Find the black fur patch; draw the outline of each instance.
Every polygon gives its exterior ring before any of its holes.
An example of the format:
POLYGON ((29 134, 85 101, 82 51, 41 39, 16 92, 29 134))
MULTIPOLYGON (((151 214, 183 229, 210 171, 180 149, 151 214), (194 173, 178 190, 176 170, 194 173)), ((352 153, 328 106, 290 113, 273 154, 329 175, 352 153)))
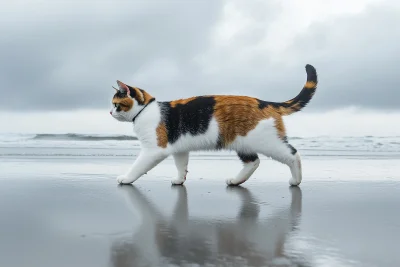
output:
POLYGON ((237 152, 237 154, 241 161, 245 163, 257 161, 256 160, 259 158, 257 154, 253 153, 255 154, 247 154, 239 152, 237 152))
POLYGON ((258 104, 259 109, 263 109, 269 106, 271 106, 275 108, 279 108, 284 103, 280 103, 265 101, 258 99, 257 100, 259 104, 259 106, 258 104))
POLYGON ((185 104, 178 104, 174 107, 171 106, 170 102, 159 102, 160 108, 162 109, 163 117, 162 119, 166 126, 167 130, 168 142, 171 144, 175 143, 182 134, 190 133, 192 135, 204 134, 207 130, 214 112, 214 107, 216 102, 213 96, 205 96, 203 97, 198 97, 185 104))
POLYGON ((318 78, 316 70, 312 65, 308 64, 304 67, 306 68, 307 77, 307 81, 311 81, 316 83, 318 82, 318 78))
POLYGON ((294 110, 299 110, 305 107, 313 96, 316 90, 314 89, 304 89, 294 98, 293 98, 291 103, 286 102, 282 102, 276 103, 278 102, 273 102, 265 101, 257 99, 259 103, 258 108, 262 109, 266 107, 271 106, 275 108, 283 107, 286 108, 291 108, 294 110))
POLYGON ((293 154, 294 156, 297 152, 297 151, 292 145, 288 143, 288 139, 287 136, 284 136, 283 138, 283 142, 290 148, 292 156, 293 154))
POLYGON ((114 94, 114 98, 119 98, 119 99, 127 97, 127 94, 125 93, 120 92, 122 91, 118 91, 114 94))
POLYGON ((216 150, 220 150, 224 148, 223 143, 223 138, 220 134, 217 140, 216 150))
POLYGON ((283 105, 284 107, 289 106, 290 106, 293 108, 294 108, 294 104, 298 104, 297 110, 304 108, 309 102, 310 100, 313 96, 316 90, 315 88, 311 89, 303 89, 293 100, 292 104, 288 105, 283 105))
POLYGON ((287 145, 291 150, 291 154, 294 155, 298 152, 297 151, 292 145, 288 144, 287 145))

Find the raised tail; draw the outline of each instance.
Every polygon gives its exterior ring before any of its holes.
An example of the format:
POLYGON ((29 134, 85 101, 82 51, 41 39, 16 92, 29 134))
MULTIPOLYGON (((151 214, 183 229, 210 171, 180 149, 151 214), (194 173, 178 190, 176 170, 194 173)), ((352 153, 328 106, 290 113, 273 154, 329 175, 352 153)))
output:
POLYGON ((294 98, 284 102, 280 103, 278 110, 281 115, 289 115, 298 111, 299 111, 307 105, 312 98, 316 91, 317 86, 318 82, 316 69, 312 65, 308 64, 305 67, 307 75, 307 80, 303 88, 299 94, 294 98))

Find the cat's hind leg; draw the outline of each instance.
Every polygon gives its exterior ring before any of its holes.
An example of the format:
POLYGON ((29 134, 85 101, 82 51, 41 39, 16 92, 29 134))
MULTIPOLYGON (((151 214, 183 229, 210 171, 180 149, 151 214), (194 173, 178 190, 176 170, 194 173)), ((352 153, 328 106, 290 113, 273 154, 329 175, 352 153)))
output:
POLYGON ((289 183, 290 185, 295 186, 299 185, 302 180, 302 173, 301 158, 299 152, 291 145, 287 141, 283 140, 279 140, 277 145, 271 150, 263 152, 264 155, 273 159, 288 166, 290 169, 292 177, 290 178, 289 183))
POLYGON ((289 166, 291 171, 292 177, 289 181, 289 184, 293 186, 296 186, 300 184, 302 180, 302 170, 301 159, 300 155, 298 151, 296 151, 294 155, 294 162, 292 162, 289 166))
POLYGON ((287 150, 283 150, 286 151, 286 155, 276 157, 272 156, 272 158, 277 160, 287 165, 290 169, 292 177, 289 181, 289 184, 293 186, 297 186, 301 183, 302 179, 302 173, 301 158, 299 152, 290 144, 286 141, 284 141, 284 145, 289 149, 287 150), (288 151, 290 154, 287 153, 288 151))
POLYGON ((242 162, 244 166, 235 178, 226 180, 226 183, 231 186, 239 185, 243 183, 249 179, 250 177, 258 167, 260 163, 260 159, 256 153, 245 153, 237 152, 237 154, 242 162))
POLYGON ((173 156, 178 173, 178 177, 170 182, 173 184, 174 185, 181 185, 185 182, 188 171, 187 169, 189 157, 189 152, 181 152, 179 153, 174 153, 173 156))

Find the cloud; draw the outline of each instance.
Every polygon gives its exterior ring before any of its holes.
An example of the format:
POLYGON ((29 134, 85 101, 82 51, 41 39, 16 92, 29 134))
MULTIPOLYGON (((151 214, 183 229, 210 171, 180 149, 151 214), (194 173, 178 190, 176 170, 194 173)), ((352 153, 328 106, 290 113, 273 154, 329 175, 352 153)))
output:
POLYGON ((113 91, 110 86, 118 79, 143 88, 160 100, 168 100, 195 95, 212 94, 245 94, 272 101, 284 101, 294 96, 300 91, 305 79, 304 64, 309 63, 314 64, 319 74, 320 84, 314 99, 310 103, 307 111, 353 106, 372 108, 398 108, 397 99, 398 70, 400 34, 395 27, 400 21, 400 11, 395 1, 358 0, 346 5, 343 0, 324 5, 319 1, 309 0, 299 3, 293 0, 283 3, 279 1, 221 1, 217 0, 197 1, 49 1, 19 1, 5 3, 0 29, 4 36, 0 40, 0 109, 17 111, 42 110, 100 109, 108 111, 113 91))
MULTIPOLYGON (((398 98, 400 94, 397 88, 400 81, 398 62, 400 58, 400 48, 397 44, 400 40, 400 34, 396 27, 400 22, 400 13, 399 4, 394 1, 371 2, 363 8, 359 6, 351 7, 351 11, 339 15, 336 11, 325 19, 320 17, 312 22, 299 21, 300 27, 295 27, 297 17, 292 17, 292 23, 285 9, 278 18, 279 24, 275 19, 260 40, 249 44, 244 44, 236 41, 235 37, 219 46, 222 40, 217 40, 207 56, 203 58, 204 69, 208 71, 208 83, 214 84, 214 88, 227 88, 238 94, 251 94, 266 100, 281 101, 289 99, 298 93, 305 79, 304 66, 308 62, 316 66, 319 76, 319 86, 316 94, 307 109, 308 111, 356 106, 362 108, 389 109, 398 109, 398 98), (286 24, 293 27, 285 28, 286 24)), ((297 10, 301 14, 313 16, 319 10, 312 10, 310 6, 308 10, 297 10)), ((257 27, 256 23, 247 25, 250 29, 257 27)))
POLYGON ((318 93, 316 104, 327 108, 351 106, 356 106, 383 109, 398 109, 399 105, 397 100, 400 96, 398 88, 400 81, 399 71, 400 53, 400 47, 396 44, 400 42, 400 34, 396 27, 400 21, 400 4, 375 4, 368 6, 364 12, 356 16, 343 16, 332 21, 321 24, 311 25, 307 33, 296 39, 290 50, 292 55, 298 62, 309 61, 316 65, 320 73, 320 89, 318 93))
POLYGON ((209 31, 217 19, 223 2, 217 0, 197 1, 89 1, 82 2, 72 1, 47 1, 37 2, 19 1, 5 5, 4 22, 0 27, 5 38, 0 38, 0 75, 1 89, 0 108, 5 109, 38 109, 42 110, 55 109, 88 108, 109 106, 115 80, 120 79, 132 83, 136 81, 136 74, 150 80, 158 80, 158 75, 163 79, 176 79, 184 73, 185 68, 190 62, 192 56, 207 47, 209 31), (176 75, 170 78, 168 74, 176 75), (151 75, 147 74, 150 68, 151 75))

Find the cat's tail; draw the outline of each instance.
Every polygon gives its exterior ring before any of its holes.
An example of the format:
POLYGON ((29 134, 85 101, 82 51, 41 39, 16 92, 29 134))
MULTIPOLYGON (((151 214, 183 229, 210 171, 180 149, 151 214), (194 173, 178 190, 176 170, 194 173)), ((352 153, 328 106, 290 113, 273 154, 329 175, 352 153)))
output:
POLYGON ((278 110, 281 115, 289 115, 298 111, 299 111, 307 105, 312 98, 316 91, 317 86, 318 82, 316 69, 312 65, 308 64, 305 67, 307 75, 307 80, 303 88, 299 94, 294 98, 284 102, 280 103, 278 110))

